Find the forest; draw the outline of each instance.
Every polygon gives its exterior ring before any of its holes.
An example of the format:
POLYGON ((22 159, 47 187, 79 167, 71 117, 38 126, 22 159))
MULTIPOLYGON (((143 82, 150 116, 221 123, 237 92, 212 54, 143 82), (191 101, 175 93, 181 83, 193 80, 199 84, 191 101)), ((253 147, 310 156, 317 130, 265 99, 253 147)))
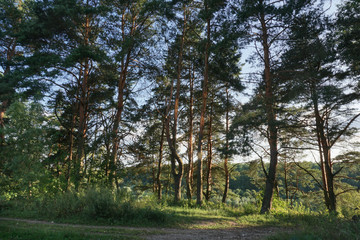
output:
MULTIPOLYGON (((56 220, 70 223, 131 225, 136 226, 178 226, 204 218, 228 217, 241 224, 275 225, 306 222, 305 232, 312 231, 313 223, 321 220, 323 229, 334 228, 333 232, 320 231, 309 239, 332 239, 358 239, 360 230, 360 163, 359 139, 360 119, 360 0, 308 0, 0 0, 0 216, 31 219, 56 220), (245 216, 247 220, 239 220, 239 216, 245 216)), ((0 228, 6 234, 20 231, 7 225, 0 228)), ((0 235, 11 240, 16 235, 0 235)))

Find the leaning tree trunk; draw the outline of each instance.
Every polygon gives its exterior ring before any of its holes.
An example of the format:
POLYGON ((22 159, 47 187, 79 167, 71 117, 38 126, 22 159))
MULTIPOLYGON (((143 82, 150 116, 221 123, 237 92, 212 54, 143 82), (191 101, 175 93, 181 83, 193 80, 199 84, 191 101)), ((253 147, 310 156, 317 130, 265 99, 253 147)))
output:
POLYGON ((125 92, 128 69, 130 63, 130 59, 132 48, 130 47, 126 55, 126 59, 122 61, 121 66, 121 71, 119 79, 117 88, 118 92, 117 101, 117 105, 114 122, 112 132, 112 149, 111 158, 109 164, 109 185, 113 187, 116 175, 117 158, 119 147, 119 140, 118 133, 124 107, 124 96, 125 92))
MULTIPOLYGON (((118 134, 120 124, 122 119, 122 115, 124 108, 124 96, 126 87, 126 83, 128 74, 128 70, 131 59, 131 55, 133 54, 133 42, 128 48, 125 56, 121 59, 120 70, 121 70, 118 82, 117 91, 118 91, 116 112, 112 130, 112 150, 109 162, 109 173, 108 175, 109 185, 112 186, 115 184, 116 174, 116 168, 118 159, 119 143, 120 140, 118 134)), ((137 16, 132 16, 130 24, 131 26, 129 32, 126 31, 125 27, 127 19, 126 12, 125 10, 122 14, 120 32, 121 36, 123 40, 133 37, 136 33, 137 29, 137 16)))

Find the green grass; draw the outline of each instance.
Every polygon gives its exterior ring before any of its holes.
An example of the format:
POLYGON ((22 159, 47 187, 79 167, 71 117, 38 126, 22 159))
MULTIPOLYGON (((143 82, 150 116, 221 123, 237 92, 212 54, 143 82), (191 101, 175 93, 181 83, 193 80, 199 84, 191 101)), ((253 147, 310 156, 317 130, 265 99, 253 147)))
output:
POLYGON ((237 216, 243 214, 239 209, 213 204, 205 204, 201 207, 198 207, 195 202, 184 201, 180 203, 176 204, 167 201, 159 202, 151 197, 141 199, 141 200, 124 195, 111 193, 107 190, 102 190, 90 189, 85 192, 77 193, 69 192, 50 199, 38 199, 32 200, 20 199, 4 202, 0 206, 0 216, 16 218, 34 219, 52 221, 60 223, 85 224, 98 225, 118 225, 144 227, 156 227, 201 228, 225 228, 233 224, 237 216), (209 224, 202 224, 207 221, 209 224))
POLYGON ((256 214, 243 216, 238 219, 238 223, 248 226, 273 226, 284 227, 293 229, 293 231, 277 234, 268 238, 272 240, 283 240, 287 239, 296 240, 312 240, 319 239, 328 240, 326 239, 339 240, 347 239, 355 240, 360 239, 360 223, 351 222, 351 220, 327 214, 311 213, 304 214, 293 212, 285 214, 270 214, 262 215, 256 214))
POLYGON ((18 199, 0 203, 0 216, 30 219, 35 219, 52 221, 84 224, 109 225, 145 226, 149 227, 161 225, 169 225, 173 223, 172 218, 172 212, 167 210, 152 199, 148 199, 140 201, 130 196, 127 196, 122 193, 114 193, 106 189, 90 189, 78 193, 72 192, 64 193, 51 198, 37 199, 18 199))
MULTIPOLYGON (((143 239, 145 233, 141 230, 133 230, 114 228, 103 228, 80 226, 65 226, 48 224, 30 223, 23 222, 19 221, 5 220, 0 220, 0 239, 39 239, 43 240, 48 239, 57 240, 70 239, 74 240, 81 239, 102 239, 106 240, 111 239, 143 239)), ((146 234, 153 234, 158 232, 146 232, 146 234)))
POLYGON ((151 207, 139 205, 141 206, 132 205, 118 208, 123 208, 119 214, 110 215, 110 217, 89 215, 81 211, 71 215, 57 216, 56 211, 52 212, 47 210, 48 212, 44 213, 44 210, 36 210, 32 205, 25 207, 26 203, 22 204, 19 202, 13 206, 0 212, 0 216, 6 217, 26 219, 33 219, 49 221, 53 221, 57 223, 86 224, 91 225, 115 225, 122 226, 145 227, 166 227, 189 228, 226 228, 231 226, 236 220, 235 211, 225 208, 216 208, 212 209, 208 208, 187 208, 179 206, 155 206, 151 207))
MULTIPOLYGON (((70 192, 52 198, 36 199, 31 200, 21 199, 0 202, 0 216, 6 217, 45 220, 60 223, 80 224, 102 226, 168 227, 202 229, 217 229, 235 227, 279 227, 292 230, 272 236, 271 239, 360 239, 360 223, 353 223, 349 217, 330 215, 325 212, 314 212, 307 209, 301 204, 289 207, 286 202, 275 201, 274 208, 271 214, 259 215, 259 207, 255 204, 249 204, 236 208, 214 203, 206 203, 200 208, 193 202, 183 201, 176 204, 165 201, 160 202, 151 197, 135 198, 120 192, 114 192, 104 189, 89 189, 79 193, 70 192)), ((0 239, 79 239, 95 237, 100 234, 96 231, 92 233, 85 228, 63 228, 54 225, 30 227, 22 227, 26 223, 19 223, 13 226, 7 223, 0 222, 0 239), (33 236, 30 238, 25 236, 33 236)), ((121 239, 141 237, 141 232, 123 232, 116 228, 116 233, 123 237, 121 239)), ((101 235, 101 239, 117 239, 107 227, 106 232, 101 235)))

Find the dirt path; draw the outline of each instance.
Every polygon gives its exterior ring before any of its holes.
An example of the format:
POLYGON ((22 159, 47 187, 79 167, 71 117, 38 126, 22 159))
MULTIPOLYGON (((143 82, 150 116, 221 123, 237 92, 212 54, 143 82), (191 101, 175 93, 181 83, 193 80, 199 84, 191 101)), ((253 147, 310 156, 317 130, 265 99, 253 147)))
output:
POLYGON ((179 229, 166 229, 164 234, 158 235, 153 235, 146 237, 146 239, 153 240, 159 239, 163 240, 168 239, 175 240, 206 240, 227 239, 225 240, 234 239, 248 240, 257 239, 265 239, 271 235, 279 232, 286 231, 291 231, 288 229, 284 229, 273 227, 246 227, 242 228, 220 229, 185 229, 187 230, 179 229))
POLYGON ((149 240, 163 240, 167 239, 176 240, 214 240, 219 239, 223 240, 236 239, 248 240, 257 239, 265 239, 270 236, 276 233, 283 232, 289 232, 293 230, 288 228, 280 227, 236 227, 225 229, 186 229, 164 228, 149 228, 117 226, 96 226, 88 225, 68 224, 56 223, 45 221, 21 219, 0 217, 0 224, 1 220, 6 221, 13 221, 22 222, 30 224, 42 224, 66 227, 97 229, 108 229, 131 230, 138 231, 141 233, 139 237, 149 240))

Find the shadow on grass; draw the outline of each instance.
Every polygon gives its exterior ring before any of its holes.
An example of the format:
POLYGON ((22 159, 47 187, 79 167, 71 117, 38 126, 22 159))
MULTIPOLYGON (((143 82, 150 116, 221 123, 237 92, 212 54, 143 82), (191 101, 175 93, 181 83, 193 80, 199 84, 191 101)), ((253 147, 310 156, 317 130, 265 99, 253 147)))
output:
MULTIPOLYGON (((30 222, 10 220, 3 220, 2 218, 0 226, 0 239, 48 239, 57 240, 70 239, 74 240, 81 239, 101 239, 105 240, 110 239, 142 239, 145 235, 144 231, 140 230, 127 229, 109 228, 102 228, 81 226, 77 225, 77 226, 53 224, 41 222, 30 222)), ((156 231, 151 234, 157 233, 156 231)))
POLYGON ((317 239, 337 239, 341 240, 348 239, 360 239, 360 223, 356 223, 350 220, 327 214, 318 214, 314 213, 310 214, 291 213, 287 213, 274 214, 260 215, 249 215, 238 218, 240 223, 257 226, 273 226, 292 227, 296 230, 291 233, 281 233, 269 238, 272 239, 310 239, 308 240, 317 239))
POLYGON ((256 208, 240 209, 229 208, 225 206, 213 206, 197 207, 192 205, 178 206, 163 205, 150 201, 143 203, 132 202, 127 199, 114 200, 111 196, 102 195, 98 192, 92 192, 78 196, 74 194, 65 195, 60 199, 53 199, 45 201, 35 202, 17 201, 10 203, 4 204, 0 206, 0 216, 33 219, 38 219, 62 223, 100 225, 117 225, 143 227, 163 227, 215 229, 239 227, 280 227, 296 229, 293 233, 285 233, 274 236, 272 239, 360 239, 360 224, 333 215, 302 211, 298 211, 284 208, 279 211, 275 211, 271 214, 261 215, 256 213, 258 212, 256 208))

